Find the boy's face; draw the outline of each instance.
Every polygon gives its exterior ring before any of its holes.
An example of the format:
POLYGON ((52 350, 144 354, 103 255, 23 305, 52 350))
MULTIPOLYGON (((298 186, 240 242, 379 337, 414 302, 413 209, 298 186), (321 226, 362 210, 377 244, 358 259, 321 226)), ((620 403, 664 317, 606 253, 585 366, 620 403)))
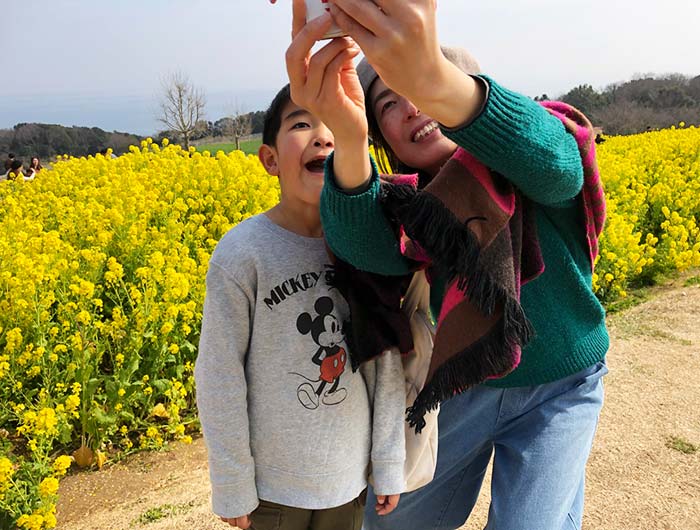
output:
POLYGON ((259 157, 269 174, 279 176, 283 199, 299 201, 309 204, 319 205, 324 176, 324 161, 333 150, 334 142, 332 133, 322 122, 307 111, 290 101, 285 106, 282 113, 281 125, 277 135, 275 147, 264 145, 259 150, 259 157))

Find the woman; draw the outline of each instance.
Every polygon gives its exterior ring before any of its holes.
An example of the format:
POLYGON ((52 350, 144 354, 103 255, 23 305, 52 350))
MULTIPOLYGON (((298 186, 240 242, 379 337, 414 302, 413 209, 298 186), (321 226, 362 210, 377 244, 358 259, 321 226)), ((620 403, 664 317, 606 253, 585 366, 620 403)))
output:
POLYGON ((602 377, 607 371, 603 360, 609 344, 603 310, 591 289, 592 268, 603 217, 603 202, 590 144, 592 129, 577 112, 554 104, 548 109, 477 74, 472 61, 462 53, 453 53, 450 61, 441 50, 436 31, 434 0, 382 0, 374 3, 351 0, 330 0, 332 19, 360 45, 367 59, 356 74, 349 62, 341 76, 325 75, 353 43, 332 43, 310 57, 311 45, 331 23, 330 17, 301 26, 303 2, 295 2, 295 37, 286 57, 294 101, 323 119, 335 135, 335 154, 327 163, 327 177, 321 204, 325 235, 333 253, 359 269, 384 275, 405 275, 422 262, 432 277, 431 304, 438 323, 431 392, 408 416, 419 427, 422 413, 440 401, 438 461, 434 481, 420 490, 403 495, 398 509, 382 518, 367 510, 366 529, 455 529, 464 524, 476 500, 489 461, 493 454, 492 499, 487 528, 533 530, 581 527, 585 469, 603 398, 602 377), (420 173, 417 193, 381 186, 377 170, 362 149, 369 128, 374 142, 387 150, 390 159, 402 169, 420 173), (466 204, 476 216, 462 211, 466 204))
POLYGON ((26 170, 24 178, 25 181, 30 181, 34 179, 39 171, 43 169, 38 157, 33 157, 30 164, 29 168, 26 170))

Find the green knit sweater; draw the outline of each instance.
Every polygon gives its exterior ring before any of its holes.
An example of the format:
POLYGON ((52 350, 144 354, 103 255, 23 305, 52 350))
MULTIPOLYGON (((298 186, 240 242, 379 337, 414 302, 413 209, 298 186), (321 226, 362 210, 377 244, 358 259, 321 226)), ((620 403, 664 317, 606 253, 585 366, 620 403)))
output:
MULTIPOLYGON (((528 386, 546 383, 571 375, 603 359, 609 345, 604 310, 591 290, 591 269, 583 223, 583 211, 578 195, 583 185, 583 170, 576 142, 565 130, 561 122, 529 98, 505 89, 489 78, 483 77, 489 87, 487 100, 481 114, 467 125, 454 129, 442 129, 445 134, 487 166, 510 180, 521 192, 535 203, 538 236, 546 269, 539 277, 522 288, 521 303, 535 330, 535 337, 523 350, 520 366, 505 378, 486 382, 488 386, 505 387, 528 386)), ((348 194, 336 187, 331 164, 327 164, 326 182, 321 198, 321 215, 326 239, 335 255, 361 269, 385 275, 406 274, 409 270, 408 262, 400 253, 398 243, 379 203, 379 177, 375 163, 369 187, 360 193, 348 194)), ((439 314, 443 279, 435 278, 431 301, 433 314, 439 314)))

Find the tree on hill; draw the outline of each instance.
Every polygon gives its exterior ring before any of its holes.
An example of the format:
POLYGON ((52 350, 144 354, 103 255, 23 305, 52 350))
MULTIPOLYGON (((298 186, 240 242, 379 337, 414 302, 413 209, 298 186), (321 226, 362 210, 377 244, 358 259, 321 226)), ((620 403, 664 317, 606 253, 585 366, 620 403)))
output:
POLYGON ((700 125, 700 76, 692 78, 679 74, 670 74, 663 76, 643 75, 626 82, 612 84, 599 92, 587 84, 576 87, 559 98, 583 111, 595 125, 600 127, 608 134, 633 134, 652 129, 666 128, 681 122, 700 125))
POLYGON ((224 131, 225 135, 233 138, 235 143, 236 150, 240 150, 240 142, 241 138, 251 134, 252 130, 252 117, 251 113, 243 113, 237 104, 236 107, 231 114, 224 119, 224 131))
POLYGON ((163 81, 163 92, 160 104, 160 112, 159 121, 165 125, 167 129, 180 136, 184 149, 189 149, 190 142, 196 130, 201 127, 204 116, 205 98, 203 92, 192 84, 188 77, 181 73, 174 73, 163 81))
POLYGON ((563 101, 577 108, 587 115, 591 115, 595 110, 605 105, 607 101, 604 95, 599 93, 589 84, 585 84, 576 87, 560 98, 563 101))

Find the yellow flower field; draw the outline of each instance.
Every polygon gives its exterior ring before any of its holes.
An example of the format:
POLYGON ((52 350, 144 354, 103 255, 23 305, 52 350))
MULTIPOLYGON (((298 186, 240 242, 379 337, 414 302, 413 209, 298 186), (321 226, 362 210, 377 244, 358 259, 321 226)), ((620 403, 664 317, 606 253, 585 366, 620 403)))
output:
MULTIPOLYGON (((194 408, 192 371, 196 353, 208 259, 218 239, 235 224, 272 206, 279 198, 277 179, 267 175, 256 158, 238 152, 217 154, 185 152, 178 146, 153 144, 149 139, 119 158, 97 157, 63 159, 32 182, 0 183, 0 473, 0 528, 44 529, 54 527, 56 494, 60 479, 72 465, 96 466, 138 449, 156 449, 173 440, 189 441, 198 430, 194 408)), ((606 303, 624 297, 628 289, 671 271, 700 265, 700 129, 690 127, 609 139, 597 148, 610 211, 594 278, 597 295, 606 303)))
POLYGON ((192 368, 196 353, 208 259, 217 241, 233 225, 272 206, 279 198, 277 179, 268 176, 256 158, 237 153, 214 155, 184 152, 179 146, 158 146, 149 140, 118 159, 102 157, 61 160, 33 182, 2 183, 0 192, 0 429, 0 527, 8 528, 12 520, 21 528, 36 529, 55 527, 54 509, 58 479, 74 461, 82 465, 100 465, 108 458, 140 448, 157 449, 169 440, 188 441, 197 428, 194 412, 192 368))
POLYGON ((612 137, 598 147, 598 159, 606 194, 608 213, 605 227, 601 240, 601 249, 593 280, 597 295, 606 303, 625 296, 630 286, 641 286, 668 272, 700 266, 700 147, 700 128, 677 128, 623 137, 612 137))

